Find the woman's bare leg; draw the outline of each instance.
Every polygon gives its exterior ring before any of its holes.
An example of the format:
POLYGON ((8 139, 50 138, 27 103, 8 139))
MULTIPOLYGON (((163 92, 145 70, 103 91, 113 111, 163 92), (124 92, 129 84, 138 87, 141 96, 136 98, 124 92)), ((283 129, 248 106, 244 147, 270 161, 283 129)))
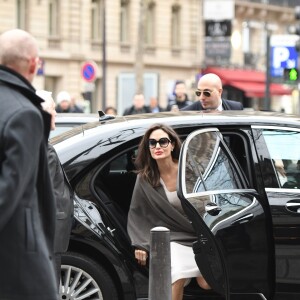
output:
POLYGON ((201 276, 196 278, 198 284, 201 288, 206 290, 211 289, 211 288, 204 278, 204 277, 201 276))
POLYGON ((172 300, 182 300, 183 296, 184 285, 186 280, 187 279, 180 279, 178 280, 172 284, 172 300))

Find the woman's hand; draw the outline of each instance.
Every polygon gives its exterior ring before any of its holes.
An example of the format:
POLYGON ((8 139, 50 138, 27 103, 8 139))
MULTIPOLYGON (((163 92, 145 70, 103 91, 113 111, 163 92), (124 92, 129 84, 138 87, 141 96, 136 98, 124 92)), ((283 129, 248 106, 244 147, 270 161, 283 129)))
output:
POLYGON ((135 251, 135 257, 140 265, 145 266, 146 264, 147 259, 148 255, 146 251, 137 249, 135 251))

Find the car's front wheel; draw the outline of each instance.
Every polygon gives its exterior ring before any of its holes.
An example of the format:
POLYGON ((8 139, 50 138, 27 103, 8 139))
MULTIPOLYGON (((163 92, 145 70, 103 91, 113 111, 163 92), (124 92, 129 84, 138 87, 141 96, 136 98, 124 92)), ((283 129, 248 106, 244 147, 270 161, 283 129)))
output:
POLYGON ((61 272, 61 280, 59 294, 60 292, 60 299, 65 300, 74 300, 78 299, 85 300, 118 300, 116 288, 108 272, 100 265, 93 260, 83 255, 73 252, 68 252, 62 255, 61 272))

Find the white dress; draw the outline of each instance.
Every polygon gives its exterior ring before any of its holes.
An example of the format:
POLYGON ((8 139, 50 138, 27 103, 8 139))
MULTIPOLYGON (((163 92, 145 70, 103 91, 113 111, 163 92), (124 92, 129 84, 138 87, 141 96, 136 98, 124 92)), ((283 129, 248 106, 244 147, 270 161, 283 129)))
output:
MULTIPOLYGON (((193 252, 192 247, 182 245, 176 242, 170 242, 171 262, 171 276, 172 284, 179 279, 186 278, 187 280, 185 284, 186 285, 189 283, 191 278, 201 276, 199 269, 195 261, 193 252)), ((172 205, 178 210, 182 213, 184 213, 181 204, 180 200, 177 195, 177 191, 171 192, 168 191, 162 179, 159 179, 165 191, 167 198, 172 205)))

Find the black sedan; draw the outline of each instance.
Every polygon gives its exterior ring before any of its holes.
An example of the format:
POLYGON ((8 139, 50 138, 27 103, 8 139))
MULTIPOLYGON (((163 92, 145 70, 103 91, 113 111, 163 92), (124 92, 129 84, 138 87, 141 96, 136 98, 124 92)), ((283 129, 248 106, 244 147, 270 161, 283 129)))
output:
POLYGON ((61 299, 90 299, 119 300, 148 299, 148 268, 137 265, 126 229, 127 216, 136 177, 134 161, 139 141, 148 127, 155 123, 164 123, 173 127, 184 142, 181 152, 179 167, 178 193, 188 217, 193 225, 198 237, 193 246, 196 262, 212 288, 211 292, 202 290, 192 281, 185 289, 184 299, 300 299, 300 117, 258 112, 226 111, 216 113, 194 112, 165 113, 118 117, 113 120, 88 124, 52 139, 76 195, 75 204, 75 220, 68 251, 62 259, 61 299))

